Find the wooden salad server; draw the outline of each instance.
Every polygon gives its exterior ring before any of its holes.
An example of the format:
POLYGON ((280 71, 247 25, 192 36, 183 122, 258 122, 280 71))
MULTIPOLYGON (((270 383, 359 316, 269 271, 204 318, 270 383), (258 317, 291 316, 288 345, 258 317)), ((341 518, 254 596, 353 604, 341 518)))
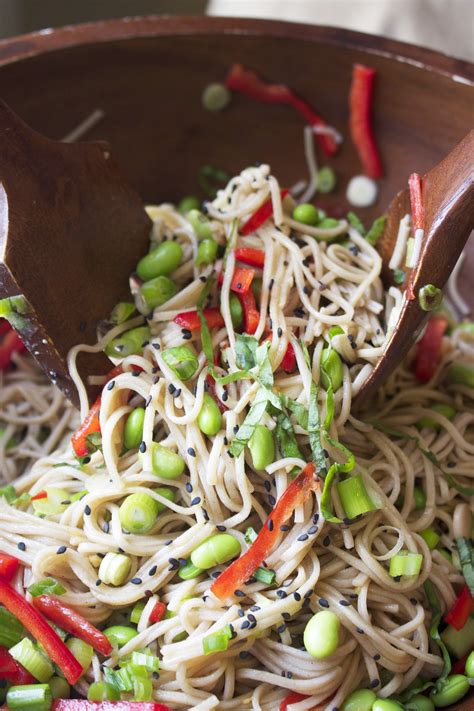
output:
MULTIPOLYGON (((412 295, 411 300, 405 297, 398 321, 382 355, 355 398, 355 405, 360 408, 376 391, 399 364, 413 345, 422 328, 429 313, 421 309, 418 298, 419 291, 424 285, 432 284, 440 289, 444 286, 460 256, 474 226, 474 130, 472 130, 445 158, 422 178, 422 196, 424 208, 424 234, 419 259, 413 269, 405 269, 405 281, 399 288, 412 295)), ((400 220, 407 214, 411 214, 409 189, 405 189, 396 195, 389 207, 384 232, 377 242, 377 248, 383 260, 382 280, 386 288, 395 284, 392 271, 388 267, 397 238, 400 220)))
MULTIPOLYGON (((126 180, 111 155, 109 146, 104 142, 68 144, 47 139, 24 124, 4 103, 0 101, 0 298, 11 297, 0 310, 11 322, 46 374, 78 406, 78 393, 67 368, 67 355, 71 347, 81 343, 94 344, 97 340, 97 323, 109 316, 114 305, 122 299, 130 300, 128 278, 140 257, 147 252, 151 224, 139 196, 126 180)), ((102 353, 79 356, 78 365, 82 377, 106 373, 111 367, 110 360, 102 353)))

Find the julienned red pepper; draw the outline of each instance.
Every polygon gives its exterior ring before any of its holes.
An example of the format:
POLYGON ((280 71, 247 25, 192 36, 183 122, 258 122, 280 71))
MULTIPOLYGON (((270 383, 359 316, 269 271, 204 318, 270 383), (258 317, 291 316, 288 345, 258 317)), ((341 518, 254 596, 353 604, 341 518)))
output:
POLYGON ((112 701, 103 701, 95 702, 86 700, 72 699, 65 700, 61 699, 56 699, 53 703, 51 711, 172 711, 169 707, 160 703, 152 702, 112 701))
MULTIPOLYGON (((184 328, 193 331, 201 329, 201 323, 197 311, 181 312, 173 319, 175 323, 184 328)), ((203 314, 206 320, 209 329, 224 327, 224 320, 218 308, 212 307, 213 308, 204 309, 203 314)))
MULTIPOLYGON (((273 213, 273 205, 272 200, 270 197, 266 202, 261 205, 241 227, 239 230, 240 234, 245 236, 253 233, 269 219, 273 213)), ((283 200, 290 190, 287 189, 280 190, 281 200, 283 200)))
MULTIPOLYGON (((93 404, 80 426, 72 436, 71 439, 73 450, 77 457, 87 456, 89 452, 88 449, 87 437, 92 434, 100 433, 100 422, 99 418, 101 401, 101 395, 100 395, 93 404)), ((120 364, 111 370, 107 375, 104 385, 115 377, 123 373, 123 369, 120 364)))
POLYGON ((264 251, 259 249, 248 247, 238 248, 234 250, 236 260, 248 265, 253 266, 257 268, 263 268, 265 260, 265 255, 264 251))
POLYGON ((42 490, 38 492, 38 493, 31 497, 31 501, 41 500, 46 498, 49 496, 48 495, 47 491, 43 490, 42 490))
POLYGON ((12 330, 12 327, 7 319, 3 318, 0 318, 0 335, 2 335, 12 330))
POLYGON ((294 372, 297 364, 294 349, 291 343, 289 342, 286 349, 285 354, 280 364, 281 368, 288 374, 294 372))
POLYGON ((249 290, 251 286, 255 273, 254 269, 250 269, 239 267, 235 267, 230 287, 230 290, 237 294, 246 294, 249 290))
POLYGON ((357 150, 365 175, 374 178, 380 178, 383 174, 380 156, 373 134, 371 120, 371 109, 374 79, 376 73, 374 69, 360 64, 354 64, 353 69, 349 100, 350 106, 350 129, 352 140, 357 150))
POLYGON ((280 704, 279 711, 287 711, 288 706, 292 705, 304 700, 309 697, 307 695, 303 695, 296 692, 292 692, 284 698, 280 704))
POLYGON ((112 651, 112 646, 109 640, 104 633, 99 630, 80 614, 76 611, 63 603, 56 597, 49 595, 42 595, 32 599, 34 606, 50 620, 63 630, 81 639, 89 644, 97 651, 106 656, 110 655, 112 651))
POLYGON ((471 613, 474 608, 474 600, 467 586, 465 584, 452 607, 444 617, 444 621, 448 624, 452 625, 458 631, 463 628, 469 618, 471 613))
POLYGON ((422 187, 420 175, 416 173, 412 173, 409 178, 409 186, 412 221, 414 230, 420 229, 424 229, 424 209, 422 197, 422 187))
POLYGON ((37 680, 12 657, 7 649, 0 646, 0 679, 4 679, 8 681, 13 685, 21 685, 37 683, 37 680))
POLYGON ((448 324, 446 319, 440 315, 432 316, 428 323, 424 335, 417 345, 414 366, 415 377, 419 382, 424 383, 428 382, 434 375, 441 359, 441 352, 442 340, 448 324))
POLYGON ((208 391, 211 396, 215 401, 219 408, 222 414, 228 410, 228 409, 224 403, 220 399, 217 394, 214 378, 210 374, 206 374, 206 382, 208 391))
POLYGON ((163 602, 157 601, 150 614, 149 620, 153 623, 159 622, 163 617, 166 610, 166 606, 163 602))
POLYGON ((82 666, 76 658, 54 630, 35 608, 5 580, 0 579, 0 601, 24 626, 36 641, 40 643, 51 660, 59 667, 70 684, 75 684, 83 673, 82 666))
POLYGON ((19 335, 14 330, 10 330, 6 332, 0 345, 0 370, 6 370, 12 363, 12 354, 21 352, 25 350, 25 346, 19 335))
POLYGON ((239 294, 238 296, 241 302, 243 310, 244 326, 244 331, 252 336, 255 332, 258 325, 260 316, 257 308, 254 294, 251 288, 244 294, 239 294))
MULTIPOLYGON (((270 84, 265 82, 254 72, 245 68, 239 63, 234 63, 230 69, 225 82, 227 87, 232 90, 246 95, 258 101, 274 104, 284 104, 292 106, 305 120, 310 126, 327 126, 326 122, 313 110, 309 104, 294 93, 288 86, 281 84, 270 84)), ((318 134, 317 138, 321 147, 327 155, 333 155, 337 150, 337 145, 332 136, 327 134, 318 134)))
POLYGON ((14 576, 17 571, 20 564, 18 559, 6 553, 0 552, 0 577, 6 580, 10 581, 14 576))
POLYGON ((457 660, 452 666, 451 671, 451 675, 456 674, 464 674, 465 672, 465 667, 467 659, 469 655, 467 652, 463 657, 457 660))
POLYGON ((308 463, 296 478, 287 488, 278 501, 275 507, 266 520, 255 540, 247 551, 224 571, 211 585, 211 590, 219 599, 224 600, 232 596, 236 590, 249 579, 269 554, 280 534, 280 526, 290 518, 297 506, 303 504, 312 491, 318 488, 319 480, 315 475, 315 468, 313 463, 308 463))

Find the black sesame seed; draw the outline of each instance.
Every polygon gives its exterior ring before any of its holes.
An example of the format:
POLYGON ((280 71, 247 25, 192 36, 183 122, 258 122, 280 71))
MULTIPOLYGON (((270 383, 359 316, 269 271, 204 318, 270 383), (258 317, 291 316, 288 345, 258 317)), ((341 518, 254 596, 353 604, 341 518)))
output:
POLYGON ((192 457, 196 457, 196 453, 194 448, 190 447, 187 450, 188 455, 192 457))
POLYGON ((144 592, 144 596, 147 598, 151 597, 153 595, 152 591, 149 590, 145 590, 144 592))
POLYGON ((241 629, 246 629, 250 627, 250 622, 247 620, 245 620, 242 622, 241 629))
POLYGON ((90 463, 91 459, 91 457, 89 456, 87 456, 83 458, 82 461, 83 464, 87 464, 90 463))
POLYGON ((202 508, 202 512, 204 517, 206 521, 209 521, 209 515, 206 509, 202 508))
POLYGON ((357 633, 362 634, 364 634, 364 630, 362 628, 358 627, 356 629, 357 633))
POLYGON ((269 503, 272 507, 275 506, 276 502, 276 500, 274 496, 273 495, 269 495, 268 498, 269 503))
POLYGON ((308 540, 309 537, 308 534, 304 533, 305 534, 301 534, 297 539, 297 541, 302 542, 308 540))
POLYGON ((172 539, 170 539, 166 541, 164 545, 167 546, 171 545, 172 541, 172 539))
POLYGON ((239 607, 238 612, 239 617, 244 617, 245 615, 244 609, 240 608, 239 607))
POLYGON ((269 519, 267 523, 267 526, 269 531, 273 531, 274 526, 273 521, 272 519, 269 519))
POLYGON ((268 287, 270 291, 271 291, 274 285, 274 279, 272 278, 269 283, 269 286, 268 287))
POLYGON ((317 514, 314 514, 312 520, 313 524, 317 524, 319 520, 319 513, 315 513, 317 514))
POLYGON ((224 390, 221 397, 222 401, 225 402, 228 400, 228 392, 224 390))
POLYGON ((370 688, 376 688, 380 683, 379 679, 372 679, 369 685, 370 688))
POLYGON ((354 341, 352 344, 351 342, 351 347, 353 350, 357 349, 357 345, 354 341))
POLYGON ((202 274, 199 278, 202 283, 205 283, 207 281, 207 277, 203 275, 202 274))
POLYGON ((152 381, 152 385, 153 383, 154 385, 158 383, 160 379, 159 376, 155 376, 152 381))
POLYGON ((276 591, 276 595, 280 598, 283 599, 287 597, 287 593, 283 589, 279 589, 276 591))
POLYGON ((227 526, 221 525, 216 525, 217 530, 222 531, 220 532, 225 532, 227 530, 226 527, 227 526))
POLYGON ((120 553, 124 553, 124 549, 123 549, 120 547, 118 547, 118 552, 120 553))
POLYGON ((326 536, 323 540, 323 545, 327 547, 328 546, 330 545, 331 541, 329 536, 326 536))
POLYGON ((109 391, 113 389, 115 385, 115 381, 113 380, 107 384, 107 390, 109 390, 109 391))
POLYGON ((282 336, 283 332, 281 327, 278 327, 277 332, 277 336, 280 337, 282 336))
POLYGON ((252 622, 256 622, 256 616, 249 612, 247 616, 251 623, 252 622))
POLYGON ((286 675, 288 679, 291 679, 293 677, 293 673, 291 671, 287 671, 286 675))
POLYGON ((159 673, 155 671, 151 673, 153 674, 151 675, 154 680, 158 680, 159 678, 159 673))
POLYGON ((229 456, 232 460, 234 457, 234 456, 230 450, 227 450, 228 457, 229 456))
POLYGON ((456 465, 456 463, 454 462, 448 462, 447 465, 448 468, 454 468, 456 465))
POLYGON ((186 329, 182 329, 182 336, 184 340, 190 340, 192 337, 192 333, 191 331, 186 329))
POLYGON ((242 284, 241 282, 237 282, 236 286, 237 290, 241 290, 242 288, 242 284))
POLYGON ((238 432, 239 428, 238 424, 237 426, 236 424, 233 428, 234 435, 235 434, 238 432))
POLYGON ((180 566, 183 566, 187 564, 187 559, 185 558, 180 558, 178 559, 180 566))
POLYGON ((109 522, 105 522, 102 528, 104 533, 108 534, 110 529, 110 525, 109 522))
POLYGON ((256 578, 252 577, 248 579, 247 579, 244 584, 245 585, 247 586, 252 584, 256 582, 256 578))
POLYGON ((56 551, 57 554, 62 554, 66 552, 67 548, 67 547, 63 545, 59 547, 58 547, 56 551))
POLYGON ((225 436, 224 435, 223 442, 226 447, 228 444, 228 438, 225 436))
POLYGON ((179 568, 179 561, 175 558, 172 557, 168 559, 171 569, 175 569, 179 568))
POLYGON ((339 604, 342 606, 350 606, 350 604, 347 600, 341 599, 340 601, 339 599, 339 604))
POLYGON ((270 481, 266 480, 264 482, 264 486, 267 492, 270 492, 271 490, 271 486, 270 481))
POLYGON ((378 653, 376 653, 373 657, 374 660, 377 661, 381 659, 381 655, 378 653))
POLYGON ((95 583, 96 586, 100 586, 102 582, 101 579, 97 579, 95 583))
POLYGON ((303 292, 307 295, 309 295, 310 291, 308 287, 306 286, 303 287, 303 292))
POLYGON ((175 385, 170 383, 168 386, 168 390, 170 394, 172 394, 174 393, 176 389, 175 385))
POLYGON ((280 634, 284 632, 287 628, 286 624, 284 623, 277 628, 277 632, 280 634))
POLYGON ((296 601, 300 601, 301 600, 301 596, 300 593, 296 592, 295 593, 294 591, 293 596, 296 601))
POLYGON ((323 598, 319 598, 318 602, 320 606, 325 608, 329 608, 329 603, 327 599, 323 598))
POLYGON ((91 514, 91 509, 89 505, 86 505, 84 509, 84 514, 88 516, 91 514))
POLYGON ((293 313, 294 313, 294 315, 300 318, 302 318, 305 316, 305 312, 303 308, 296 308, 293 313))
POLYGON ((260 606, 256 605, 254 605, 250 607, 250 610, 253 611, 257 611, 261 609, 260 606))
POLYGON ((396 582, 400 582, 401 578, 401 577, 399 574, 398 576, 394 576, 393 579, 396 582))
POLYGON ((174 398, 178 398, 181 394, 181 392, 182 392, 180 388, 179 388, 175 391, 174 396, 174 398))
POLYGON ((130 582, 135 585, 140 585, 142 583, 142 579, 138 577, 133 577, 130 582))
POLYGON ((24 542, 20 542, 17 544, 17 548, 22 551, 25 551, 26 549, 26 544, 24 542))
POLYGON ((155 564, 151 569, 150 567, 149 573, 148 571, 149 576, 154 576, 157 571, 157 567, 155 564))
POLYGON ((318 530, 318 526, 313 526, 308 530, 308 534, 311 535, 316 534, 318 530))
POLYGON ((191 501, 191 505, 193 506, 199 504, 201 501, 201 497, 199 496, 195 496, 191 501))
POLYGON ((287 620, 290 619, 291 616, 290 613, 287 612, 283 612, 282 615, 283 619, 287 620))
POLYGON ((346 526, 347 525, 351 524, 352 520, 349 518, 345 517, 343 518, 343 522, 346 526))
POLYGON ((245 659, 249 656, 249 652, 245 651, 241 651, 239 654, 239 656, 241 659, 245 659))
POLYGON ((142 454, 146 452, 146 443, 143 441, 140 443, 139 450, 142 454))
POLYGON ((291 527, 287 524, 282 524, 280 527, 280 531, 285 532, 289 530, 290 528, 291 527))
POLYGON ((152 347, 156 350, 160 350, 160 344, 156 343, 152 343, 152 347))
POLYGON ((309 606, 311 603, 310 599, 308 598, 306 598, 303 603, 303 606, 304 608, 309 607, 309 606))
POLYGON ((234 594, 238 597, 245 597, 245 592, 239 589, 238 589, 234 591, 234 594))
MULTIPOLYGON (((133 370, 131 373, 131 374, 133 377, 137 377, 140 376, 141 373, 142 372, 133 370)), ((142 344, 142 348, 143 347, 149 344, 146 342, 142 344)))
POLYGON ((313 594, 313 590, 311 588, 304 593, 304 598, 307 599, 313 594))
POLYGON ((187 482, 185 486, 186 491, 189 493, 191 493, 193 491, 193 487, 191 483, 187 482))

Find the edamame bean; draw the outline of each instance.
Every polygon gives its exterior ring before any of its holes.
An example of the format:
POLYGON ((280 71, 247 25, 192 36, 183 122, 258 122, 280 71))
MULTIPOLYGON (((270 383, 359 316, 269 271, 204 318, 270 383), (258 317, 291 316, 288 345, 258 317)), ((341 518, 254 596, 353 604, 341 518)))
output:
POLYGON ((121 697, 120 691, 110 684, 104 681, 98 681, 92 683, 89 687, 87 694, 87 699, 90 701, 104 701, 111 700, 109 701, 120 700, 121 697))
POLYGON ((474 651, 472 651, 469 655, 466 661, 465 670, 466 675, 469 679, 473 679, 474 677, 474 651))
POLYGON ((189 560, 185 565, 180 568, 178 572, 178 576, 183 580, 193 579, 193 578, 197 577, 203 573, 203 569, 197 567, 189 560))
POLYGON ((138 262, 136 270, 138 275, 143 281, 147 281, 159 276, 166 276, 170 274, 180 265, 183 255, 183 251, 179 242, 171 240, 165 240, 146 255, 138 262))
POLYGON ((207 110, 213 112, 222 110, 231 102, 231 93, 227 87, 222 83, 214 82, 207 86, 204 90, 201 98, 203 107, 207 110))
POLYGON ((120 506, 119 511, 119 519, 123 528, 131 533, 138 534, 143 534, 148 532, 153 526, 160 509, 160 505, 163 509, 165 507, 149 495, 145 493, 135 493, 126 497, 120 506))
POLYGON ((198 211, 201 205, 200 201, 197 197, 193 196, 186 196, 182 198, 178 205, 178 210, 180 214, 185 215, 190 211, 194 209, 198 211))
POLYGON ((210 226, 209 220, 203 213, 198 210, 194 209, 187 214, 187 218, 191 224, 192 227, 198 239, 199 240, 212 239, 212 232, 210 226))
POLYGON ((201 431, 208 436, 213 436, 220 430, 222 421, 222 416, 218 406, 212 397, 208 393, 204 393, 202 406, 197 419, 198 425, 201 431))
POLYGON ((292 217, 294 220, 310 226, 316 226, 320 220, 320 216, 319 212, 315 206, 311 204, 305 203, 299 205, 293 210, 292 217))
POLYGON ((257 425, 251 437, 248 442, 248 447, 251 455, 253 467, 257 470, 262 470, 274 461, 275 451, 274 441, 272 432, 265 425, 257 425))
POLYGON ((376 699, 372 707, 372 711, 404 711, 404 707, 396 701, 389 699, 376 699))
MULTIPOLYGON (((450 420, 454 418, 456 411, 451 405, 443 403, 438 403, 434 405, 429 409, 440 414, 450 420)), ((432 429, 436 431, 440 431, 442 426, 439 422, 428 416, 423 416, 416 423, 418 428, 421 429, 425 427, 432 429)))
POLYGON ((138 632, 135 628, 124 626, 119 625, 115 625, 107 628, 103 631, 111 643, 112 644, 117 646, 120 648, 126 644, 132 639, 137 636, 138 632))
POLYGON ((472 519, 471 508, 468 503, 460 503, 455 506, 453 517, 453 533, 455 539, 462 538, 470 539, 471 535, 472 519))
POLYGON ((170 449, 160 444, 153 442, 151 445, 152 467, 155 474, 163 478, 174 479, 180 476, 183 472, 185 468, 185 461, 181 456, 170 449))
POLYGON ((240 542, 233 536, 227 533, 220 533, 212 536, 203 541, 191 554, 191 561, 193 565, 204 570, 225 563, 239 555, 241 548, 240 542))
POLYGON ((197 252, 196 265, 199 266, 203 264, 209 264, 216 260, 218 249, 218 245, 216 241, 212 238, 207 238, 200 242, 198 248, 197 252))
POLYGON ((128 416, 124 428, 124 446, 128 449, 133 449, 138 448, 143 438, 143 426, 145 414, 145 409, 141 407, 136 407, 128 416))
POLYGON ((448 371, 448 379, 451 383, 456 384, 465 385, 469 387, 474 388, 474 369, 462 363, 453 363, 450 367, 448 371))
POLYGON ((138 327, 125 332, 125 333, 109 342, 105 348, 105 352, 109 357, 118 358, 123 358, 141 352, 145 343, 149 341, 151 334, 149 327, 138 327))
POLYGON ((132 316, 136 310, 136 306, 134 302, 120 302, 115 305, 111 313, 110 321, 115 324, 121 324, 128 320, 132 316))
POLYGON ((318 171, 317 178, 317 188, 318 192, 325 194, 333 191, 335 187, 336 183, 336 176, 335 172, 332 168, 328 166, 324 166, 318 171))
POLYGON ((466 676, 459 674, 454 674, 456 675, 449 676, 443 683, 439 691, 435 689, 431 692, 430 697, 436 708, 443 708, 455 703, 465 696, 469 690, 470 687, 468 678, 466 676))
POLYGON ((238 330, 242 327, 243 323, 243 310, 242 305, 239 299, 236 294, 230 292, 229 301, 229 306, 233 327, 238 330))
POLYGON ((343 366, 342 361, 338 353, 332 348, 326 348, 322 351, 320 364, 321 368, 321 385, 327 390, 331 382, 334 391, 338 390, 343 381, 343 366))
POLYGON ((176 292, 176 285, 168 276, 159 276, 143 283, 139 290, 140 296, 146 308, 151 311, 153 309, 163 304, 174 296, 176 292))
POLYGON ((406 711, 434 711, 434 704, 430 698, 422 694, 418 694, 414 696, 408 701, 404 705, 406 711))
POLYGON ((371 711, 373 704, 377 697, 373 691, 369 689, 358 689, 350 694, 345 700, 341 708, 341 711, 371 711))
POLYGON ((426 505, 426 496, 423 490, 419 487, 415 486, 413 490, 413 497, 415 506, 415 510, 423 510, 426 505))
MULTIPOLYGON (((155 491, 157 494, 168 500, 172 502, 175 500, 175 491, 171 489, 164 487, 158 487, 155 491)), ((167 508, 167 506, 161 502, 156 502, 158 508, 157 511, 159 513, 167 508)))
POLYGON ((331 610, 323 610, 313 615, 306 625, 303 638, 305 648, 311 656, 317 659, 323 659, 334 653, 338 647, 339 643, 339 639, 340 623, 338 617, 331 610))

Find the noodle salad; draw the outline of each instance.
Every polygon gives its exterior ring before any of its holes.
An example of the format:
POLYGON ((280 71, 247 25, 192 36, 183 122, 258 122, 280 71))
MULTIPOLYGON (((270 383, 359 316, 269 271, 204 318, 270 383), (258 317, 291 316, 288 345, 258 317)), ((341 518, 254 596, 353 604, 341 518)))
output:
MULTIPOLYGON (((352 402, 382 352, 404 295, 398 289, 382 287, 380 256, 358 219, 335 220, 308 204, 297 205, 265 165, 246 168, 203 206, 193 198, 146 208, 153 221, 150 250, 129 280, 133 300, 118 304, 95 346, 76 346, 70 353, 70 371, 80 394, 81 422, 69 442, 74 413, 40 378, 28 396, 25 384, 20 396, 33 399, 41 386, 50 404, 30 420, 48 427, 49 448, 0 495, 0 676, 9 683, 8 708, 50 709, 52 698, 67 699, 73 690, 92 701, 124 701, 129 709, 319 709, 353 711, 425 711, 454 702, 467 693, 474 666, 472 515, 474 441, 473 324, 456 325, 437 310, 409 357, 364 410, 352 411, 352 402), (112 360, 110 375, 94 380, 103 387, 100 397, 91 407, 75 363, 79 352, 104 351, 112 360)), ((32 374, 27 357, 17 356, 20 368, 5 377, 9 388, 32 374)), ((397 265, 402 263, 409 239, 406 219, 401 228, 397 265)), ((80 709, 64 699, 52 708, 80 709)), ((20 418, 21 399, 9 409, 20 418)))

